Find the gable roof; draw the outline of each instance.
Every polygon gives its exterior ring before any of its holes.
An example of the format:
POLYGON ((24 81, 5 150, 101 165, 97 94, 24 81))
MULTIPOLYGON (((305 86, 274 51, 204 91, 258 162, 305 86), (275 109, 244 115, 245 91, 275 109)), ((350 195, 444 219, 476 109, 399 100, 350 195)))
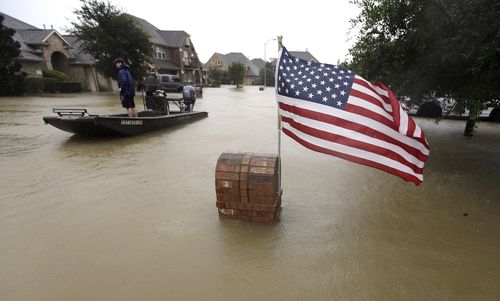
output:
POLYGON ((27 23, 23 22, 4 13, 0 13, 4 17, 3 26, 16 30, 12 38, 20 44, 20 52, 18 58, 21 60, 43 62, 42 51, 34 48, 30 46, 28 41, 38 41, 41 36, 45 37, 45 35, 40 33, 39 29, 27 23))
POLYGON ((150 40, 153 44, 157 44, 169 47, 179 48, 183 46, 186 38, 190 35, 184 31, 174 30, 161 30, 156 27, 147 21, 141 18, 128 14, 127 14, 138 25, 150 36, 150 40))
POLYGON ((167 46, 168 46, 161 35, 160 34, 160 30, 156 27, 147 21, 141 18, 128 14, 126 14, 150 36, 150 39, 151 43, 156 44, 167 46))
POLYGON ((80 49, 81 43, 74 36, 64 35, 60 35, 55 29, 41 29, 21 21, 3 13, 0 13, 5 18, 4 25, 15 30, 13 37, 14 40, 20 43, 20 49, 21 51, 18 58, 22 60, 42 62, 46 60, 43 57, 43 51, 35 46, 40 45, 48 45, 47 40, 54 34, 58 36, 68 47, 71 63, 88 64, 95 64, 94 58, 89 54, 80 49))
POLYGON ((290 51, 288 52, 294 56, 307 61, 320 62, 307 50, 305 51, 290 51))
POLYGON ((51 30, 42 41, 42 42, 46 42, 49 38, 51 36, 55 34, 56 35, 61 39, 64 40, 62 41, 68 45, 66 46, 71 46, 71 44, 61 35, 55 30, 51 30))
POLYGON ((183 46, 185 41, 186 37, 189 37, 189 34, 188 34, 184 31, 164 30, 160 30, 160 35, 164 40, 168 46, 179 48, 183 46))
POLYGON ((49 37, 55 34, 56 35, 68 46, 72 45, 62 36, 56 31, 52 29, 49 30, 45 29, 16 29, 16 31, 22 38, 26 44, 31 44, 35 45, 42 44, 46 43, 49 37))
POLYGON ((20 53, 18 57, 19 59, 31 61, 36 61, 41 62, 45 60, 42 57, 42 52, 35 49, 29 46, 24 42, 22 37, 18 34, 20 33, 15 32, 12 38, 20 44, 20 53))
POLYGON ((254 58, 256 59, 252 59, 251 62, 259 68, 259 70, 263 69, 264 68, 266 63, 263 59, 259 58, 254 58))
POLYGON ((259 74, 259 67, 257 66, 244 55, 243 53, 239 52, 232 52, 225 54, 216 53, 213 55, 217 55, 220 59, 222 63, 223 64, 228 66, 235 62, 239 62, 242 63, 248 67, 247 71, 247 75, 252 76, 258 76, 259 74))
POLYGON ((1 14, 4 18, 3 25, 9 28, 16 29, 38 29, 38 28, 34 26, 27 23, 23 22, 4 13, 0 12, 0 16, 1 14))
POLYGON ((74 47, 72 47, 68 49, 70 56, 71 60, 72 59, 71 63, 82 64, 95 64, 95 59, 89 54, 85 52, 81 49, 81 43, 75 36, 67 35, 62 36, 70 43, 74 47))
POLYGON ((16 32, 22 37, 23 41, 27 44, 40 44, 45 43, 41 41, 51 32, 51 30, 37 29, 16 29, 16 32))

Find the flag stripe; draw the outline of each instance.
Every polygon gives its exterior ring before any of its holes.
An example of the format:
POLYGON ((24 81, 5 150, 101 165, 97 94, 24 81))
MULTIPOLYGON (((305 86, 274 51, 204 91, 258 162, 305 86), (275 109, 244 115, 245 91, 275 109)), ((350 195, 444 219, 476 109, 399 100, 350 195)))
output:
POLYGON ((371 135, 377 134, 382 135, 381 139, 390 139, 391 143, 396 144, 404 148, 408 151, 412 149, 425 156, 429 154, 428 149, 419 141, 406 137, 400 137, 400 133, 391 128, 372 119, 367 117, 361 116, 348 112, 310 102, 303 101, 279 95, 277 97, 280 103, 280 108, 293 113, 313 119, 319 120, 333 124, 340 124, 338 118, 346 122, 341 126, 355 130, 361 130, 366 132, 371 135), (350 128, 349 124, 353 124, 354 126, 350 128))
POLYGON ((397 152, 409 162, 418 167, 422 168, 427 157, 423 155, 411 148, 406 148, 399 143, 392 143, 391 139, 385 139, 387 136, 374 134, 373 130, 367 134, 358 127, 352 128, 348 122, 340 120, 336 120, 339 122, 333 123, 325 122, 319 119, 312 119, 305 116, 298 115, 288 111, 280 109, 280 113, 283 118, 283 121, 287 121, 292 120, 297 123, 303 125, 319 130, 323 132, 328 132, 354 140, 360 141, 392 151, 397 152))
POLYGON ((385 102, 380 95, 378 95, 372 90, 355 82, 352 87, 351 96, 355 96, 366 100, 380 107, 386 111, 387 112, 392 112, 392 108, 391 105, 385 102))
POLYGON ((417 126, 414 131, 413 133, 413 137, 417 137, 422 138, 422 133, 421 128, 417 126))
POLYGON ((363 99, 352 95, 352 92, 348 99, 347 103, 368 110, 381 116, 388 120, 392 125, 393 122, 393 116, 388 113, 381 107, 363 99))
POLYGON ((400 142, 400 141, 392 138, 371 128, 349 121, 318 112, 315 112, 287 105, 280 103, 280 114, 290 117, 293 116, 299 116, 327 124, 331 124, 350 131, 357 132, 367 137, 371 137, 391 144, 403 150, 411 156, 422 162, 426 161, 428 157, 416 149, 400 142))
POLYGON ((283 132, 304 146, 312 150, 332 155, 354 162, 379 169, 398 176, 417 185, 423 181, 423 176, 420 174, 416 174, 407 168, 404 168, 407 170, 402 170, 393 166, 381 163, 383 162, 388 160, 382 156, 374 156, 365 151, 366 157, 361 154, 361 151, 351 148, 340 148, 342 151, 332 148, 325 147, 320 143, 316 144, 317 139, 301 133, 293 129, 289 129, 284 123, 283 132), (309 137, 312 139, 303 139, 309 137))
POLYGON ((408 115, 404 112, 402 108, 400 106, 400 119, 399 132, 405 135, 407 135, 408 127, 408 115))
POLYGON ((414 120, 412 118, 408 118, 408 129, 406 135, 407 136, 413 136, 416 128, 416 124, 414 120))
POLYGON ((347 103, 345 107, 345 111, 348 112, 352 113, 358 116, 363 116, 386 126, 387 127, 393 127, 394 123, 381 116, 378 114, 374 113, 374 112, 359 106, 352 105, 348 103, 347 103))
POLYGON ((391 105, 390 99, 389 98, 387 92, 383 90, 371 83, 360 77, 356 75, 354 81, 354 83, 362 86, 368 89, 374 93, 380 96, 381 98, 386 104, 391 105))
POLYGON ((331 126, 329 127, 322 127, 316 124, 316 128, 310 120, 305 121, 300 118, 293 118, 286 117, 287 113, 283 112, 282 121, 299 131, 314 137, 347 146, 353 147, 359 149, 368 151, 391 159, 409 167, 416 173, 422 173, 424 163, 393 145, 382 141, 364 136, 365 137, 356 137, 357 135, 352 133, 352 131, 344 130, 340 128, 331 126))

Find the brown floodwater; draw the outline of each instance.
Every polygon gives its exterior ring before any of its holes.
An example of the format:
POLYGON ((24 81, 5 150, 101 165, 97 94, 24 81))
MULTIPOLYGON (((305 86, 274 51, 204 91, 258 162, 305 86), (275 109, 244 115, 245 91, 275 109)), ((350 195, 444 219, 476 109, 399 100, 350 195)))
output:
POLYGON ((236 90, 230 86, 217 89, 207 89, 195 109, 209 111, 209 117, 195 122, 135 137, 112 139, 80 138, 43 124, 42 116, 52 114, 51 108, 59 106, 84 106, 96 115, 123 112, 116 96, 111 94, 87 94, 38 97, 0 98, 0 300, 304 300, 500 300, 500 124, 480 123, 475 138, 462 137, 464 122, 417 119, 431 143, 431 155, 425 169, 424 183, 418 187, 383 172, 308 150, 286 136, 282 136, 283 202, 279 222, 269 225, 219 219, 215 205, 214 170, 218 156, 223 152, 277 153, 276 107, 272 88, 263 92, 254 87, 236 90))

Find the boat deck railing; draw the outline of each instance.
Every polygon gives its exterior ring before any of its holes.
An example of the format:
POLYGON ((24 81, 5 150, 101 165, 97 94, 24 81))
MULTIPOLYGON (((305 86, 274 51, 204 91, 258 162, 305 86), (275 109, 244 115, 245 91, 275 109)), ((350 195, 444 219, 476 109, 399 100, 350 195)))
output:
POLYGON ((87 109, 85 108, 53 108, 53 112, 58 114, 58 116, 63 117, 65 116, 70 117, 70 116, 73 117, 88 115, 87 109))

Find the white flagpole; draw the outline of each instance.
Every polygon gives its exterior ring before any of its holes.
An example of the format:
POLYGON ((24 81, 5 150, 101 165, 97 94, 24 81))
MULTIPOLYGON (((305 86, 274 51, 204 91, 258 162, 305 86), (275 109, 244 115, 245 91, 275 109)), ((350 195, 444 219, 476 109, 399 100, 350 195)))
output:
MULTIPOLYGON (((281 124, 281 120, 279 110, 279 102, 277 102, 277 117, 278 139, 278 192, 280 199, 281 197, 282 191, 281 172, 282 174, 281 165, 281 129, 282 131, 281 124)), ((279 36, 277 37, 278 43, 278 53, 279 53, 277 62, 276 63, 275 84, 275 96, 277 93, 277 87, 278 81, 277 77, 279 64, 281 55, 281 51, 283 46, 282 41, 283 36, 279 36)))

